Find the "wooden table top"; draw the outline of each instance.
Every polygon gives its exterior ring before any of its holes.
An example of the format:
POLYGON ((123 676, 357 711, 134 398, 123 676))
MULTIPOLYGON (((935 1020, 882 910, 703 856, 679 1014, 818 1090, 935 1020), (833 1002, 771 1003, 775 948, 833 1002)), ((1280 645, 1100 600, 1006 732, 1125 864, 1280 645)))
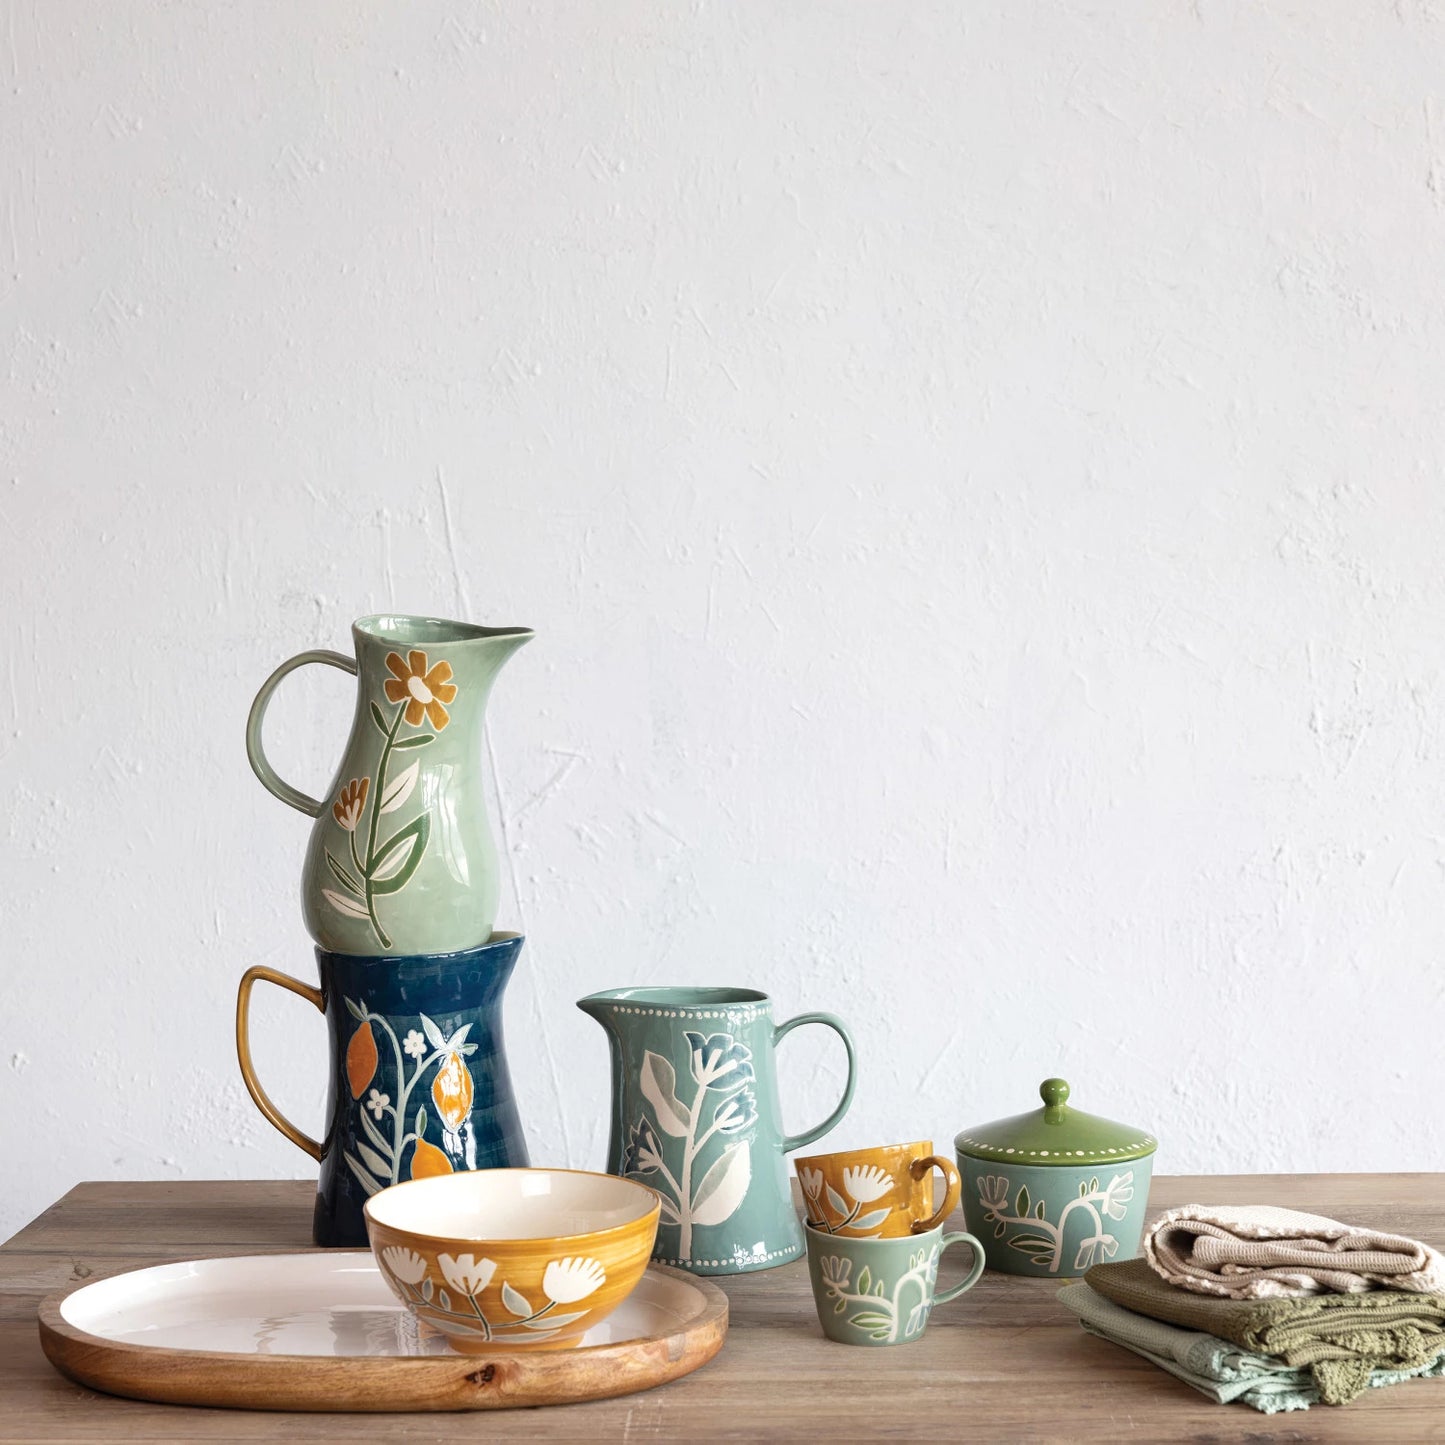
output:
MULTIPOLYGON (((731 1297, 731 1327, 722 1353, 697 1373, 650 1392, 582 1405, 460 1415, 302 1415, 162 1406, 98 1394, 61 1378, 40 1352, 35 1311, 43 1296, 77 1281, 171 1260, 309 1248, 313 1185, 309 1182, 81 1183, 0 1249, 0 1439, 216 1439, 439 1438, 444 1431, 482 1438, 749 1439, 831 1441, 876 1437, 963 1438, 972 1442, 1054 1440, 1445 1440, 1445 1381, 1415 1381, 1371 1393, 1348 1406, 1266 1416, 1243 1406, 1217 1406, 1129 1352, 1086 1334, 1056 1301, 1054 1282, 988 1274, 963 1300, 937 1309, 922 1341, 890 1349, 849 1349, 821 1337, 803 1261, 760 1273, 717 1280, 731 1297)), ((1445 1174, 1165 1176, 1152 1182, 1152 1211, 1192 1202, 1278 1203, 1411 1236, 1445 1249, 1445 1174)), ((941 1281, 947 1285, 962 1268, 955 1253, 945 1260, 941 1281)))

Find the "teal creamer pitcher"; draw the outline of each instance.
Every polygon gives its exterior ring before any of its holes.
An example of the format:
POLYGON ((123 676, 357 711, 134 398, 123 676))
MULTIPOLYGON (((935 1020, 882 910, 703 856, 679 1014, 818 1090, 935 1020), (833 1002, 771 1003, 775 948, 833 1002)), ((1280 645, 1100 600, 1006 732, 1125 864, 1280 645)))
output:
POLYGON ((497 856, 486 813, 483 780, 484 713, 493 682, 507 659, 534 635, 526 628, 490 628, 418 616, 385 615, 361 618, 352 627, 356 659, 326 650, 303 652, 279 666, 262 686, 251 708, 246 738, 249 761, 263 784, 279 798, 315 820, 302 873, 303 916, 312 938, 328 952, 361 956, 443 954, 485 945, 492 931, 500 890, 497 856), (324 663, 357 675, 357 697, 351 732, 337 773, 324 799, 313 799, 278 778, 263 753, 260 730, 274 688, 289 672, 308 662, 324 663))
POLYGON ((804 1240, 791 1197, 784 1155, 823 1136, 841 1120, 851 1103, 857 1078, 853 1041, 843 1021, 828 1013, 803 1014, 774 1027, 769 996, 750 989, 642 987, 603 991, 579 1000, 577 1006, 601 1023, 610 1039, 612 1070, 611 1126, 607 1170, 649 1184, 664 1200, 653 1259, 701 1274, 743 1273, 784 1264, 804 1253, 804 1240), (816 1127, 791 1137, 784 1133, 776 1076, 774 1048, 791 1030, 813 1022, 836 1030, 847 1050, 848 1074, 843 1096, 831 1115, 816 1127))

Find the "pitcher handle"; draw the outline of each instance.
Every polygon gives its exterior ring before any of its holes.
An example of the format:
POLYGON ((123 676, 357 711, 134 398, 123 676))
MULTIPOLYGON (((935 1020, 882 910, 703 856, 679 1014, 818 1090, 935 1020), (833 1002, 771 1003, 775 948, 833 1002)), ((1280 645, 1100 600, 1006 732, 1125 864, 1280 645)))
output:
POLYGON ((267 967, 255 966, 246 971, 239 986, 236 1011, 236 1040, 238 1057, 243 1080, 254 1103, 266 1119, 289 1140, 318 1161, 323 1157, 323 1146, 292 1124, 275 1106, 256 1077, 249 1048, 249 1004, 252 987, 258 981, 270 982, 307 999, 320 1011, 325 1011, 325 1000, 321 989, 311 987, 289 976, 267 967))
POLYGON ((856 1085, 856 1058, 854 1042, 846 1025, 836 1015, 819 1012, 796 1016, 780 1025, 774 1030, 773 1041, 775 1047, 791 1030, 809 1024, 821 1024, 834 1030, 842 1040, 847 1054, 848 1076, 842 1098, 832 1113, 820 1124, 799 1134, 785 1137, 782 1144, 783 1153, 787 1153, 811 1143, 828 1132, 840 1121, 851 1105, 856 1085))
POLYGON ((275 772, 264 755, 261 738, 262 725, 266 709, 276 687, 286 675, 307 663, 324 663, 355 675, 359 669, 354 658, 329 650, 310 650, 296 655, 281 664, 263 683, 254 700, 247 719, 246 732, 247 755, 254 772, 266 788, 282 801, 311 817, 319 817, 324 804, 284 782, 275 772))

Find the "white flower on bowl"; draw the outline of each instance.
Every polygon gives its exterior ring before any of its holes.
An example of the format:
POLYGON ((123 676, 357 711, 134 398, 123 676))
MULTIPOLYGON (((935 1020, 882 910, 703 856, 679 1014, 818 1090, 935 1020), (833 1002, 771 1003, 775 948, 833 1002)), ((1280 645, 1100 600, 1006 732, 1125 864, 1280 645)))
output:
POLYGON ((860 1203, 870 1203, 883 1197, 892 1188, 893 1180, 887 1172, 876 1166, 860 1166, 843 1170, 843 1186, 848 1195, 860 1203))
POLYGON ((548 1262, 543 1276, 542 1291, 553 1304, 571 1304, 586 1298, 602 1286, 607 1277, 600 1262, 594 1259, 578 1257, 569 1257, 548 1262))
POLYGON ((401 1247, 393 1246, 382 1249, 381 1256, 384 1266, 397 1278, 409 1285, 418 1285, 425 1278, 427 1266, 425 1259, 414 1251, 401 1247))
POLYGON ((438 1262, 447 1283, 467 1297, 474 1297, 485 1289, 495 1273, 495 1262, 485 1257, 478 1259, 470 1253, 454 1257, 447 1253, 439 1253, 438 1262))

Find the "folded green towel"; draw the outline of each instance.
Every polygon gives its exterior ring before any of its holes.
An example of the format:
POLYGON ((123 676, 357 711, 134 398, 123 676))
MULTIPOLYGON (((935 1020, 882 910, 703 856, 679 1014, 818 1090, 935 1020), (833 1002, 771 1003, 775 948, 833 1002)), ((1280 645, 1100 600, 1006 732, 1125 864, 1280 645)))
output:
MULTIPOLYGON (((1059 1291, 1058 1297, 1090 1333, 1131 1350, 1218 1403, 1240 1402, 1266 1414, 1306 1408, 1322 1400, 1308 1368, 1289 1366, 1276 1357, 1244 1350, 1231 1342, 1134 1313, 1100 1295, 1084 1283, 1072 1283, 1059 1291)), ((1375 1369, 1366 1384, 1377 1389, 1419 1376, 1445 1375, 1444 1352, 1420 1367, 1401 1370, 1375 1369)))
POLYGON ((1254 1353, 1275 1356, 1288 1365, 1308 1369, 1325 1404, 1344 1404, 1368 1388, 1373 1370, 1416 1371, 1445 1352, 1445 1295, 1383 1290, 1354 1294, 1325 1294, 1292 1299, 1235 1300, 1200 1295, 1174 1287, 1157 1276, 1144 1259, 1095 1265, 1084 1277, 1097 1293, 1132 1311, 1223 1339, 1254 1353))

